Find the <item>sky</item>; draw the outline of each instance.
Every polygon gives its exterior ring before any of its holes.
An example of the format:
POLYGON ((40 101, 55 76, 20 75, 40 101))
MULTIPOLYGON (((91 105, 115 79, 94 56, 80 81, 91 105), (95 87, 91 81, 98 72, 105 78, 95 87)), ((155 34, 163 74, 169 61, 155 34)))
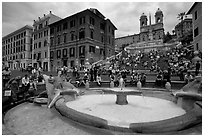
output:
POLYGON ((151 14, 151 21, 153 25, 155 22, 154 15, 158 8, 162 9, 164 16, 164 27, 165 33, 169 31, 171 33, 175 26, 179 21, 177 17, 179 13, 183 12, 187 12, 193 4, 193 2, 136 2, 131 2, 2 2, 2 37, 3 37, 26 25, 33 25, 33 20, 37 20, 39 17, 43 17, 43 14, 48 14, 50 10, 54 14, 62 18, 64 18, 89 8, 95 8, 99 10, 105 17, 111 20, 113 24, 117 27, 116 33, 116 38, 125 36, 129 35, 138 34, 140 30, 140 24, 139 19, 143 12, 148 16, 151 14))

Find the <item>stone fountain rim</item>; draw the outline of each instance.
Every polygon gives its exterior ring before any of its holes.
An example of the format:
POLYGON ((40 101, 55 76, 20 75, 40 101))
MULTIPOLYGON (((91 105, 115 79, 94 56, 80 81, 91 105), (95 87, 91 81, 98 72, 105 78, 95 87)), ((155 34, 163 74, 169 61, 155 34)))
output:
MULTIPOLYGON (((196 107, 193 109, 180 116, 175 117, 168 119, 157 121, 150 122, 136 123, 131 123, 129 124, 129 128, 116 126, 110 125, 108 125, 108 120, 104 119, 94 116, 84 113, 78 111, 73 109, 66 106, 66 103, 63 98, 60 98, 55 104, 55 108, 63 115, 68 118, 83 124, 96 127, 99 128, 103 128, 112 130, 129 132, 148 133, 154 133, 169 132, 181 130, 194 125, 202 122, 202 113, 198 113, 200 112, 200 107, 196 107)), ((194 105, 198 106, 197 104, 194 105)), ((88 96, 90 95, 85 95, 88 96)), ((163 99, 166 100, 168 99, 163 99)))

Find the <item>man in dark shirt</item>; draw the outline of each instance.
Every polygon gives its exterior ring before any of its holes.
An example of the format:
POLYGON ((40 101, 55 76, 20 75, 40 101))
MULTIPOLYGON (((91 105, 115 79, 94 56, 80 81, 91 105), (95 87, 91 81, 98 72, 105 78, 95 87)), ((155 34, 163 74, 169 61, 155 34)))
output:
POLYGON ((97 66, 95 66, 94 69, 94 81, 96 81, 97 73, 97 66))
POLYGON ((196 68, 195 75, 197 76, 199 73, 200 66, 200 62, 198 60, 196 64, 196 68))

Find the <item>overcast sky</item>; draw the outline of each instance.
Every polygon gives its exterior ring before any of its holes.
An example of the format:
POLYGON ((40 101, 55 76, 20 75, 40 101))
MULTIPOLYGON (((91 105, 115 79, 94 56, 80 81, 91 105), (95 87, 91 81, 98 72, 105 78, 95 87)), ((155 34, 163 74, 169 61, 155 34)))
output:
POLYGON ((54 14, 62 18, 64 18, 71 15, 86 9, 89 8, 95 8, 99 10, 105 17, 110 19, 117 28, 116 34, 116 38, 120 37, 139 33, 139 18, 143 12, 148 16, 150 12, 152 19, 152 24, 155 22, 154 17, 155 12, 159 7, 163 11, 164 17, 164 26, 165 32, 169 31, 171 33, 175 26, 179 21, 177 18, 177 15, 182 12, 187 12, 190 8, 194 2, 162 2, 158 3, 154 2, 148 2, 144 3, 138 2, 110 2, 112 3, 104 2, 106 3, 98 2, 68 2, 64 3, 60 2, 53 3, 53 2, 12 2, 2 2, 2 37, 26 25, 32 25, 34 20, 38 20, 38 17, 43 17, 43 14, 48 14, 50 10, 54 14))

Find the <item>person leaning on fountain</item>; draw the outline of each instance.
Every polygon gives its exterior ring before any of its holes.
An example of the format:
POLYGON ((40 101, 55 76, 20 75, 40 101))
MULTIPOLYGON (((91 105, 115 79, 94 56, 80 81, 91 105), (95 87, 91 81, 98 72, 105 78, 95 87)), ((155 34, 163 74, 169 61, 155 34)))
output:
MULTIPOLYGON (((52 76, 51 75, 48 79, 47 77, 48 80, 45 80, 47 85, 46 86, 47 91, 48 95, 48 108, 51 108, 54 104, 60 97, 60 96, 63 97, 60 95, 69 95, 74 96, 74 99, 76 95, 78 96, 83 94, 85 92, 78 90, 80 89, 78 89, 73 85, 69 82, 63 81, 63 78, 61 76, 61 71, 59 71, 58 74, 58 76, 52 80, 52 76)), ((46 77, 45 75, 44 78, 46 77)))
POLYGON ((186 84, 192 81, 193 81, 193 77, 190 72, 189 70, 185 76, 184 75, 184 80, 186 84))
POLYGON ((98 86, 101 86, 101 80, 102 82, 100 74, 98 74, 96 80, 98 86))

